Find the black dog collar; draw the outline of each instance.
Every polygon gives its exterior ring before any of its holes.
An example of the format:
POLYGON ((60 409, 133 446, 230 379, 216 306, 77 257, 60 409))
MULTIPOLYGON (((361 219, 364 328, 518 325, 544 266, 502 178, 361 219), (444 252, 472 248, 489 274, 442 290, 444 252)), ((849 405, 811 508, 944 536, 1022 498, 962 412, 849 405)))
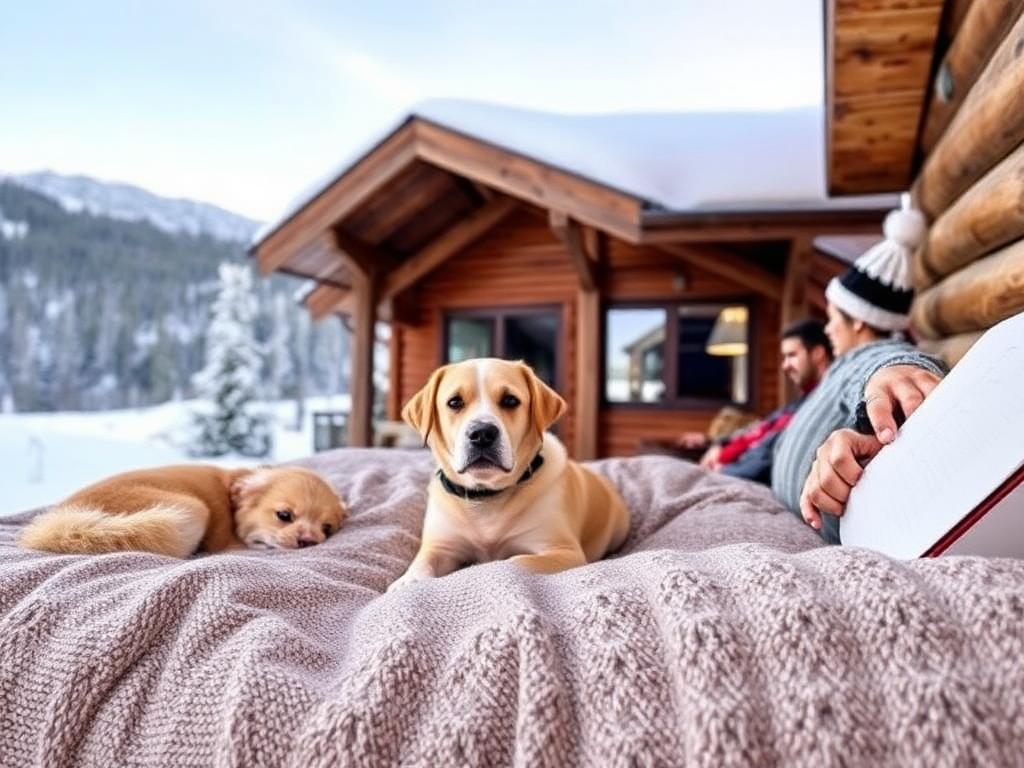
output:
MULTIPOLYGON (((469 500, 492 497, 509 489, 471 489, 454 483, 444 474, 442 470, 438 468, 437 475, 443 488, 448 492, 459 497, 469 500)), ((521 484, 529 480, 544 462, 543 457, 539 452, 516 484, 521 484)))

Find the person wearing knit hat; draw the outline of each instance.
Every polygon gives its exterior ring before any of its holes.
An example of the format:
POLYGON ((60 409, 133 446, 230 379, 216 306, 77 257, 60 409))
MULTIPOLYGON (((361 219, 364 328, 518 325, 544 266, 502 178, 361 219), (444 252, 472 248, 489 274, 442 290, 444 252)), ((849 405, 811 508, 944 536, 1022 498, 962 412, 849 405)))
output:
POLYGON ((926 225, 923 215, 910 207, 909 195, 903 195, 901 209, 890 212, 883 225, 885 239, 864 253, 844 275, 832 279, 826 289, 828 323, 826 331, 838 356, 862 344, 885 338, 908 328, 913 289, 911 278, 911 260, 913 252, 922 242, 926 232, 926 225))
POLYGON ((904 196, 901 209, 890 213, 883 224, 885 240, 864 253, 844 275, 831 281, 826 290, 828 323, 825 328, 837 357, 815 390, 806 399, 776 444, 772 473, 772 489, 779 500, 811 526, 829 543, 839 543, 838 517, 843 512, 850 490, 860 476, 863 463, 896 437, 900 418, 909 417, 946 373, 946 365, 893 334, 907 329, 912 298, 910 259, 914 250, 922 241, 927 227, 923 215, 910 207, 909 196, 904 196), (868 417, 873 435, 860 434, 854 430, 858 409, 868 417))
POLYGON ((923 241, 927 229, 924 215, 910 207, 910 195, 904 194, 901 199, 901 209, 890 212, 883 223, 884 240, 864 253, 842 277, 832 279, 826 290, 826 299, 848 316, 881 331, 904 331, 909 325, 909 312, 913 296, 911 276, 911 256, 923 241))

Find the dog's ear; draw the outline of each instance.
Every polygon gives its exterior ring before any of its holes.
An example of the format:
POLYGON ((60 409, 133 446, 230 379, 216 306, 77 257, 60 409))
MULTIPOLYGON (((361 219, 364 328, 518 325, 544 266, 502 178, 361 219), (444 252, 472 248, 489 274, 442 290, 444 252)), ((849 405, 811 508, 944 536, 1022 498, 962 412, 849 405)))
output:
POLYGON ((425 445, 437 419, 436 400, 438 390, 444 375, 449 366, 443 366, 434 371, 426 385, 409 400, 404 407, 401 414, 404 421, 418 431, 425 445))
POLYGON ((255 501, 269 486, 272 480, 269 467, 261 467, 251 470, 246 470, 234 478, 230 486, 229 492, 233 507, 238 508, 244 504, 255 501))
POLYGON ((543 439, 543 433, 564 414, 567 408, 566 401, 556 392, 540 379, 526 363, 520 362, 519 364, 527 383, 529 389, 531 402, 531 417, 539 436, 543 439))

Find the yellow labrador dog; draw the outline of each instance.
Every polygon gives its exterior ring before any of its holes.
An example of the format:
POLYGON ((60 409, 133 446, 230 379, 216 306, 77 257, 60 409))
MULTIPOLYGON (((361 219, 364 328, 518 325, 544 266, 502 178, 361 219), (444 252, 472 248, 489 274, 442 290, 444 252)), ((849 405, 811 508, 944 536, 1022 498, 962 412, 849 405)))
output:
POLYGON ((428 578, 445 576, 465 564, 507 558, 533 572, 551 573, 592 562, 621 545, 629 527, 629 515, 624 503, 608 481, 567 458, 565 446, 546 430, 565 412, 566 402, 536 376, 526 364, 495 359, 476 359, 441 367, 403 409, 403 418, 420 432, 440 467, 431 482, 420 550, 405 574, 389 586, 389 590, 428 578))

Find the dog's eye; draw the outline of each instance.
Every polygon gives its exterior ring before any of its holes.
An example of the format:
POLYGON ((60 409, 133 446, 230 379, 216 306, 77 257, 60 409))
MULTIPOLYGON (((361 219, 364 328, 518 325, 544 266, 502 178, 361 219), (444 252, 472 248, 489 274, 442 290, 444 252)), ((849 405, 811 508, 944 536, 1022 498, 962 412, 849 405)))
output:
POLYGON ((323 524, 322 528, 324 535, 329 537, 332 532, 332 526, 329 524, 323 524))
POLYGON ((520 400, 512 394, 506 394, 501 399, 499 403, 500 407, 507 409, 514 409, 520 405, 520 400))
POLYGON ((451 398, 447 401, 447 406, 453 410, 457 411, 462 409, 464 406, 464 402, 461 396, 456 395, 451 398))
POLYGON ((277 518, 283 522, 292 522, 294 518, 293 512, 288 509, 277 509, 276 514, 277 518))

